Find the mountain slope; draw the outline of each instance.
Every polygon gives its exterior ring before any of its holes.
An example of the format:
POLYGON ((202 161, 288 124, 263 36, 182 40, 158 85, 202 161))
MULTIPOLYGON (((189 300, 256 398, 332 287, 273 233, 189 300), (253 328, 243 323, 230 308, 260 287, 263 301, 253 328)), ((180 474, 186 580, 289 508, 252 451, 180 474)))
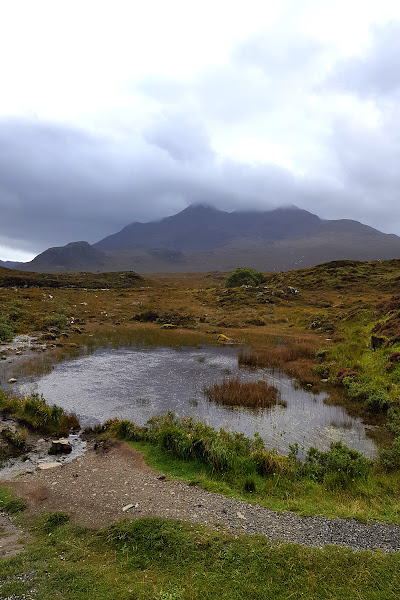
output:
POLYGON ((37 256, 28 263, 20 263, 19 268, 24 270, 38 272, 54 272, 99 271, 116 270, 108 267, 110 262, 107 256, 100 251, 94 248, 87 241, 71 242, 65 246, 50 248, 37 256))
POLYGON ((17 267, 20 263, 16 261, 1 261, 0 259, 0 266, 3 267, 12 269, 17 267))
POLYGON ((234 212, 230 213, 202 205, 191 205, 179 213, 159 221, 144 223, 136 222, 127 226, 117 233, 106 238, 93 245, 96 249, 106 251, 114 250, 163 248, 176 251, 195 250, 204 250, 221 247, 231 242, 238 237, 258 238, 269 241, 305 235, 315 230, 322 223, 317 216, 296 207, 281 208, 272 211, 260 212, 234 212))

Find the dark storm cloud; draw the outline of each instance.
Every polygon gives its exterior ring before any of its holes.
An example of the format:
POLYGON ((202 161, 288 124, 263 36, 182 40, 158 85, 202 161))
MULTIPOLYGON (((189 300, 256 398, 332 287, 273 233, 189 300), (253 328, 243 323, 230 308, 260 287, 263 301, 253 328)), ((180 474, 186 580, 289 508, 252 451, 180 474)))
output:
POLYGON ((135 220, 152 220, 172 214, 195 202, 207 202, 229 210, 247 206, 264 208, 294 201, 294 182, 289 172, 273 165, 251 167, 228 161, 219 161, 209 146, 203 126, 189 117, 177 119, 175 114, 169 121, 165 116, 148 128, 144 139, 134 134, 118 142, 94 137, 82 131, 55 124, 15 120, 0 123, 0 243, 38 252, 48 247, 82 239, 94 242, 135 220))
POLYGON ((400 25, 399 21, 393 21, 382 27, 374 28, 370 45, 362 55, 338 62, 328 82, 333 87, 355 93, 361 96, 387 94, 400 91, 400 25))
POLYGON ((396 100, 400 95, 400 24, 393 24, 375 31, 370 48, 363 56, 338 62, 324 79, 325 46, 301 38, 289 40, 283 36, 255 37, 240 45, 226 64, 213 66, 184 82, 155 76, 131 84, 130 92, 151 105, 144 125, 133 115, 121 114, 121 122, 131 123, 109 137, 95 136, 80 128, 35 120, 0 120, 0 244, 37 253, 49 247, 83 239, 92 243, 132 222, 153 220, 176 213, 191 203, 206 202, 224 210, 267 209, 280 205, 295 204, 325 218, 353 218, 388 232, 400 233, 400 172, 400 121, 396 100), (268 161, 254 163, 228 159, 217 154, 218 140, 228 149, 231 138, 238 146, 245 137, 250 147, 253 140, 264 142, 270 157, 280 145, 289 147, 287 164, 293 164, 293 171, 268 161))

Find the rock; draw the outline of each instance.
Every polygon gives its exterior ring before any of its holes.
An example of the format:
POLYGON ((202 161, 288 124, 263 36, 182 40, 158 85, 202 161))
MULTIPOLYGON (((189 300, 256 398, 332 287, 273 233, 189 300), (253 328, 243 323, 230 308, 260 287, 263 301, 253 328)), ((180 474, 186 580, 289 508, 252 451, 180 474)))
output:
POLYGON ((127 512, 129 510, 133 508, 136 508, 140 505, 137 503, 135 504, 129 504, 125 506, 122 508, 123 512, 127 512))
POLYGON ((62 465, 62 463, 58 462, 48 462, 46 463, 42 463, 37 466, 37 469, 42 470, 47 470, 53 468, 61 467, 62 465))
POLYGON ((61 438, 57 440, 52 440, 52 444, 50 448, 49 453, 55 454, 56 453, 63 453, 67 454, 71 452, 72 451, 72 447, 68 439, 64 438, 61 438))
POLYGON ((238 511, 237 513, 237 517, 241 519, 246 520, 246 518, 243 514, 238 511))
POLYGON ((11 383, 16 383, 17 381, 17 379, 15 378, 10 378, 8 381, 8 383, 13 384, 11 383))
POLYGON ((166 478, 167 477, 163 474, 157 477, 157 479, 161 481, 165 480, 166 478))

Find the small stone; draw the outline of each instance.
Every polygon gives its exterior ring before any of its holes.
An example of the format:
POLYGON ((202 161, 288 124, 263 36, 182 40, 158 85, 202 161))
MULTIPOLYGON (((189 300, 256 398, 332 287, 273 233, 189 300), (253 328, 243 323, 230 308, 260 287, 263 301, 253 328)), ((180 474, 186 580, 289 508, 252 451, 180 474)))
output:
POLYGON ((40 470, 46 470, 54 468, 61 467, 62 465, 62 463, 58 462, 49 462, 47 463, 43 463, 39 464, 37 468, 40 470))
POLYGON ((243 514, 238 511, 237 513, 237 517, 241 519, 246 520, 246 518, 243 514))
POLYGON ((163 481, 167 478, 166 477, 164 474, 161 475, 157 477, 158 480, 163 481))
POLYGON ((13 384, 11 383, 16 383, 17 381, 17 379, 15 378, 10 378, 8 381, 8 383, 13 384))
POLYGON ((131 503, 126 505, 122 508, 123 512, 127 512, 129 510, 133 508, 137 508, 139 505, 138 503, 134 504, 131 503))

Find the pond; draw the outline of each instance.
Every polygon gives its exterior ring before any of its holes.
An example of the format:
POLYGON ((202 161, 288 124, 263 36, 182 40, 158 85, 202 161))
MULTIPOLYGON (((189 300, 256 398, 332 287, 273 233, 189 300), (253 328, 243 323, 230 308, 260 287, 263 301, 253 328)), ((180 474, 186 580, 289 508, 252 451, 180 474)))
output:
POLYGON ((49 365, 45 374, 21 374, 11 390, 18 395, 36 393, 43 394, 48 403, 54 403, 69 411, 76 412, 83 426, 98 424, 110 418, 128 419, 142 426, 151 416, 172 411, 179 417, 188 416, 203 420, 213 427, 243 432, 251 437, 257 430, 265 441, 267 448, 275 448, 281 453, 289 453, 289 444, 298 443, 300 448, 316 447, 326 451, 332 442, 338 440, 370 457, 375 457, 376 448, 360 419, 350 417, 343 408, 325 403, 328 394, 308 392, 298 388, 292 379, 268 369, 249 370, 238 367, 238 348, 210 346, 173 348, 167 347, 146 347, 141 344, 121 347, 92 348, 89 354, 77 356, 72 359, 49 365), (238 375, 242 381, 265 380, 279 389, 286 406, 277 405, 267 409, 229 408, 209 402, 204 393, 204 386, 238 375))

